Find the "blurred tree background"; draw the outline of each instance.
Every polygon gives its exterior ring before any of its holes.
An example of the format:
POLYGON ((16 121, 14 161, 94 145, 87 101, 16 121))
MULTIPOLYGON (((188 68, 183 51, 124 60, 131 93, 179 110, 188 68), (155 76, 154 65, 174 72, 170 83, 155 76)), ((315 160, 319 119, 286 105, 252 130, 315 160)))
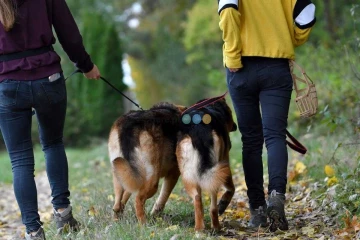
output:
MULTIPOLYGON (((85 2, 69 0, 70 5, 75 12, 88 11, 80 6, 86 6, 90 9, 98 11, 116 24, 126 55, 131 67, 133 79, 136 85, 134 89, 141 106, 148 107, 159 101, 170 101, 185 105, 189 105, 201 98, 222 94, 226 89, 224 70, 222 66, 221 50, 222 46, 221 33, 218 26, 217 1, 207 0, 186 1, 182 0, 165 0, 115 1, 110 0, 85 2)), ((313 120, 298 120, 298 114, 293 108, 290 119, 293 125, 311 126, 313 122, 321 122, 332 131, 347 120, 339 120, 343 116, 359 117, 357 92, 359 79, 360 41, 360 3, 356 0, 345 0, 340 3, 332 0, 321 1, 313 0, 316 5, 317 22, 308 43, 297 49, 297 62, 304 67, 318 87, 321 113, 313 120)))
MULTIPOLYGON (((136 94, 136 99, 145 109, 160 101, 169 101, 185 105, 189 105, 202 98, 218 95, 226 91, 225 72, 222 63, 222 46, 221 33, 218 26, 217 3, 213 0, 142 0, 136 1, 124 0, 120 1, 110 0, 66 0, 83 34, 85 46, 104 76, 122 90, 126 90, 123 80, 122 60, 127 60, 131 68, 131 76, 136 86, 130 89, 136 94)), ((318 129, 320 133, 330 133, 336 130, 357 132, 359 127, 359 104, 358 93, 360 77, 360 32, 360 5, 358 0, 345 0, 340 2, 332 0, 313 0, 316 5, 317 22, 308 42, 297 49, 297 62, 306 69, 307 73, 315 82, 318 89, 320 114, 310 120, 300 119, 294 103, 290 112, 290 128, 297 134, 304 135, 311 129, 318 129)), ((65 137, 67 142, 78 144, 87 143, 89 138, 106 136, 113 121, 125 111, 123 104, 125 100, 108 86, 102 82, 88 81, 82 76, 78 75, 67 81, 69 100, 65 137)), ((65 75, 67 76, 75 69, 59 46, 56 47, 62 56, 65 75)))

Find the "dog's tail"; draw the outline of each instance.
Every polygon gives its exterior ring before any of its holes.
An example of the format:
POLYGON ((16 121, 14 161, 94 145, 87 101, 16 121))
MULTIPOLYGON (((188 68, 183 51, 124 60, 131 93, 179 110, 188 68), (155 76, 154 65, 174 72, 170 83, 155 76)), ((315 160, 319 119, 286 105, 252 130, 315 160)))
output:
POLYGON ((112 161, 113 170, 118 181, 119 181, 126 191, 133 193, 139 190, 140 188, 143 184, 143 179, 135 167, 130 164, 126 159, 119 157, 112 161))
POLYGON ((200 179, 200 183, 201 188, 205 190, 210 192, 214 192, 218 191, 221 186, 226 182, 227 177, 231 175, 231 171, 230 168, 229 163, 225 162, 219 162, 216 164, 201 175, 200 179))

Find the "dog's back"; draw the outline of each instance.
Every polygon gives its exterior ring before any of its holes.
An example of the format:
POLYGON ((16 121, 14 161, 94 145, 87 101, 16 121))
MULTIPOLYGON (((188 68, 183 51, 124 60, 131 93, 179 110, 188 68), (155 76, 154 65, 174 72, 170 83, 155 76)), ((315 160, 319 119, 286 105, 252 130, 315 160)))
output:
POLYGON ((179 129, 179 118, 183 107, 174 105, 167 103, 160 103, 146 111, 133 111, 118 119, 114 124, 111 130, 108 144, 110 160, 112 164, 113 184, 114 184, 115 202, 113 208, 114 214, 114 218, 117 219, 122 215, 125 205, 132 193, 136 193, 135 204, 136 215, 140 223, 146 223, 145 204, 146 200, 154 195, 157 191, 160 178, 164 177, 162 188, 157 200, 153 207, 152 214, 158 214, 163 210, 169 196, 177 181, 180 174, 177 164, 175 152, 176 144, 176 135, 179 129))
POLYGON ((132 111, 116 120, 111 129, 109 139, 109 152, 110 160, 117 171, 122 173, 118 177, 127 191, 134 192, 138 190, 152 175, 157 174, 164 175, 164 172, 174 164, 176 164, 175 148, 176 142, 176 134, 178 130, 179 111, 174 105, 166 103, 160 103, 149 110, 143 111, 132 111))

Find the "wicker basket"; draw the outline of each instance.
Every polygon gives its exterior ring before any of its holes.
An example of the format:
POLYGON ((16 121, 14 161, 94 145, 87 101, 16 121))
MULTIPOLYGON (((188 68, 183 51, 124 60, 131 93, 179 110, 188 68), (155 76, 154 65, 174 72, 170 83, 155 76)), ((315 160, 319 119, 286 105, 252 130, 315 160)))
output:
POLYGON ((293 79, 296 96, 295 101, 301 117, 306 118, 310 117, 316 114, 318 107, 318 103, 317 94, 316 90, 315 85, 312 80, 308 77, 304 70, 297 64, 293 61, 290 61, 290 65, 291 73, 293 79), (295 74, 295 71, 294 67, 298 68, 298 69, 301 73, 300 77, 295 74), (306 84, 305 88, 300 89, 300 85, 301 83, 306 84))

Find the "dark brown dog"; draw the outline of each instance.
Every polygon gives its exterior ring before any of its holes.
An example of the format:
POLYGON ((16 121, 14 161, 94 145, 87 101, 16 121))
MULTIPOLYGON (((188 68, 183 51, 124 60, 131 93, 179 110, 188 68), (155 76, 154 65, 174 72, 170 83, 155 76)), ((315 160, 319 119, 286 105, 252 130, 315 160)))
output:
POLYGON ((225 98, 209 106, 189 112, 189 115, 200 114, 200 115, 209 114, 212 121, 208 124, 203 123, 197 124, 183 124, 178 139, 176 154, 181 176, 187 192, 193 200, 195 211, 195 230, 199 231, 205 229, 202 199, 202 191, 208 191, 211 195, 211 200, 210 215, 213 229, 219 230, 220 226, 217 213, 222 214, 230 202, 235 190, 229 163, 229 151, 231 147, 229 132, 235 131, 237 127, 233 120, 231 111, 226 103, 225 98), (217 194, 221 186, 225 186, 226 190, 217 207, 217 194))
POLYGON ((136 193, 135 205, 136 215, 140 223, 146 223, 146 218, 144 208, 145 202, 148 198, 152 197, 157 191, 160 178, 164 177, 164 182, 162 186, 161 192, 152 210, 152 215, 161 212, 180 175, 177 164, 175 152, 176 146, 176 137, 179 130, 179 123, 181 112, 184 108, 167 103, 160 103, 145 111, 132 111, 116 120, 111 129, 108 144, 109 155, 113 171, 113 180, 115 196, 115 202, 113 207, 114 213, 114 218, 118 219, 122 213, 125 205, 132 193, 136 193))

